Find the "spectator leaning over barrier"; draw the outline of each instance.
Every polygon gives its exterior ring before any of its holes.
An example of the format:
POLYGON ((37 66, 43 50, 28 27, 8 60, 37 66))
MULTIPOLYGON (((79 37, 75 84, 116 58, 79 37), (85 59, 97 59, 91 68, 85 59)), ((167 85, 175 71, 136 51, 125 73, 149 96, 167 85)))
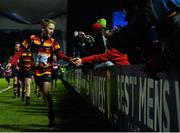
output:
POLYGON ((99 54, 104 53, 107 48, 106 43, 106 37, 104 35, 105 28, 100 24, 96 22, 97 23, 93 23, 91 27, 91 33, 92 37, 96 40, 95 41, 93 45, 93 53, 90 54, 99 54))
MULTIPOLYGON (((97 54, 81 58, 75 58, 73 59, 73 63, 77 66, 79 66, 86 63, 101 63, 106 61, 110 61, 116 65, 128 65, 131 63, 129 63, 127 54, 122 52, 121 51, 114 48, 113 47, 115 44, 112 43, 116 43, 116 38, 114 38, 113 34, 108 33, 111 31, 107 31, 107 44, 108 48, 105 53, 99 54, 97 54)), ((117 43, 116 45, 118 45, 117 43)))
MULTIPOLYGON (((102 18, 97 20, 97 24, 99 24, 103 27, 101 27, 101 32, 102 36, 101 40, 103 40, 103 44, 104 44, 105 51, 108 49, 107 44, 106 32, 107 30, 107 22, 105 18, 102 18)), ((113 66, 114 64, 110 61, 105 61, 107 62, 103 62, 99 64, 95 65, 94 69, 105 67, 109 66, 113 66)))
POLYGON ((116 65, 129 65, 128 57, 127 54, 122 53, 119 51, 113 48, 109 49, 104 53, 95 55, 93 55, 81 58, 74 58, 74 59, 73 63, 77 66, 79 66, 85 63, 101 63, 106 61, 110 61, 114 63, 116 65))
POLYGON ((52 19, 44 18, 46 19, 42 19, 41 28, 41 34, 39 35, 32 35, 23 41, 22 46, 22 47, 19 52, 16 52, 15 54, 9 62, 6 67, 12 67, 10 66, 16 64, 16 62, 20 57, 25 50, 29 48, 32 53, 33 60, 32 65, 32 70, 34 74, 34 77, 38 86, 39 86, 41 92, 42 92, 44 100, 47 103, 48 109, 49 127, 55 127, 56 125, 55 121, 54 110, 53 101, 50 94, 50 81, 51 83, 52 62, 51 57, 53 53, 58 57, 68 62, 71 62, 71 57, 66 56, 60 49, 60 45, 59 44, 55 39, 51 37, 53 34, 55 27, 55 23, 52 19))

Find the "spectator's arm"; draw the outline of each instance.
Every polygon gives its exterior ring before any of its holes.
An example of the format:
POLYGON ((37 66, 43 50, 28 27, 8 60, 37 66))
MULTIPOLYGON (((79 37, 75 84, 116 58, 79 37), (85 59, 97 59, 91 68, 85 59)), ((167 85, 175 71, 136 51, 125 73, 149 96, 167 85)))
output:
POLYGON ((93 55, 81 58, 83 64, 84 63, 98 63, 106 61, 110 60, 109 59, 109 57, 107 53, 105 53, 101 54, 93 55))

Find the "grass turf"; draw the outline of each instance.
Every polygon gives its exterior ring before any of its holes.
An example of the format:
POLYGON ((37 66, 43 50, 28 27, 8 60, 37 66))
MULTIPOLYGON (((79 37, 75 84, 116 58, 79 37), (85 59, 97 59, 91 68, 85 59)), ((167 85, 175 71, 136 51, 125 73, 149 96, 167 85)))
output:
MULTIPOLYGON (((99 111, 88 103, 81 97, 75 92, 65 88, 70 88, 65 84, 64 86, 61 81, 62 80, 58 80, 58 84, 57 89, 52 89, 51 92, 53 98, 55 110, 56 121, 58 125, 57 128, 48 128, 47 108, 43 100, 38 98, 34 93, 34 85, 32 85, 31 96, 31 101, 29 106, 24 106, 24 104, 21 100, 21 98, 13 98, 13 89, 11 88, 8 90, 1 93, 0 94, 0 132, 46 132, 63 131, 74 132, 99 131, 116 131, 115 129, 99 111)), ((0 91, 5 88, 7 88, 7 83, 4 79, 0 79, 0 91)), ((12 86, 12 79, 11 84, 12 86)))
MULTIPOLYGON (((47 126, 48 125, 47 108, 42 98, 38 98, 34 93, 34 85, 32 85, 31 96, 30 106, 25 106, 23 100, 22 102, 21 97, 19 97, 13 98, 13 93, 12 82, 12 78, 11 81, 11 87, 9 90, 2 92, 2 90, 8 87, 7 83, 4 78, 1 78, 0 81, 0 127, 0 131, 26 131, 49 131, 58 130, 56 129, 52 129, 47 126)), ((59 80, 58 82, 58 88, 60 88, 62 87, 59 80)), ((53 90, 52 93, 53 96, 55 91, 55 90, 53 90)), ((54 101, 56 101, 56 99, 57 98, 53 97, 54 101)))

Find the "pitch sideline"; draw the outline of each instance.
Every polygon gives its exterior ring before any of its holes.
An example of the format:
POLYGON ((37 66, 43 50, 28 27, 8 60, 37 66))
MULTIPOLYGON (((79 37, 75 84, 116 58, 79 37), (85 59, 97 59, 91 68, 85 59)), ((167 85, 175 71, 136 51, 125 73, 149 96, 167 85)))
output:
POLYGON ((0 94, 10 89, 11 88, 13 87, 11 86, 9 87, 4 89, 0 91, 0 94))

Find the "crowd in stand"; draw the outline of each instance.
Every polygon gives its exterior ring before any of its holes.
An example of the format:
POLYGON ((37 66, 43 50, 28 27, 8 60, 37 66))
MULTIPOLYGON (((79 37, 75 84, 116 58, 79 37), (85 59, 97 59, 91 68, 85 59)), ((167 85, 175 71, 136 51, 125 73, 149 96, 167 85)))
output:
MULTIPOLYGON (((81 31, 73 37, 77 38, 86 39, 91 38, 91 45, 85 41, 79 42, 78 43, 85 43, 81 45, 88 55, 84 55, 85 52, 80 51, 80 56, 76 59, 74 63, 78 66, 89 64, 101 63, 107 61, 111 62, 109 65, 121 65, 145 64, 144 71, 148 74, 154 79, 158 79, 157 73, 163 71, 168 72, 172 68, 178 68, 179 64, 177 60, 180 56, 180 39, 179 41, 180 33, 180 0, 161 0, 163 1, 155 0, 127 0, 122 2, 122 11, 126 12, 126 17, 127 25, 113 29, 114 28, 107 28, 106 24, 106 20, 103 18, 98 20, 91 27, 92 31, 90 36, 81 31), (94 50, 94 51, 89 54, 88 52, 94 50), (87 46, 92 46, 88 48, 87 46)), ((100 66, 108 65, 109 64, 104 63, 100 66)), ((76 47, 77 46, 77 42, 74 42, 76 47)))

